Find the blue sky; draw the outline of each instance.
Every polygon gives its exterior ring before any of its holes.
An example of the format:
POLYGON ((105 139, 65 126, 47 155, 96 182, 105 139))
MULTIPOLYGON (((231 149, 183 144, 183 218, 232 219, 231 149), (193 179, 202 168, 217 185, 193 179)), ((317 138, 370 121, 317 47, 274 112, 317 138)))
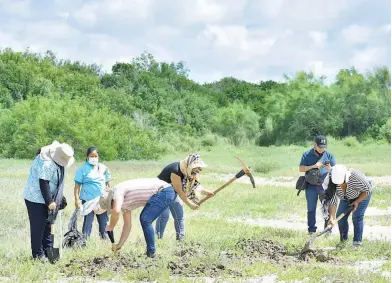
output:
POLYGON ((192 79, 199 82, 211 82, 226 76, 232 76, 254 82, 262 80, 283 80, 283 74, 291 74, 301 70, 313 71, 318 75, 326 75, 331 81, 339 69, 354 66, 362 72, 383 65, 390 67, 391 63, 391 5, 389 0, 203 0, 99 0, 91 1, 69 0, 0 0, 0 48, 8 47, 22 51, 27 47, 36 52, 51 50, 62 58, 100 64, 108 71, 116 61, 130 61, 144 51, 151 53, 159 61, 185 61, 192 79))

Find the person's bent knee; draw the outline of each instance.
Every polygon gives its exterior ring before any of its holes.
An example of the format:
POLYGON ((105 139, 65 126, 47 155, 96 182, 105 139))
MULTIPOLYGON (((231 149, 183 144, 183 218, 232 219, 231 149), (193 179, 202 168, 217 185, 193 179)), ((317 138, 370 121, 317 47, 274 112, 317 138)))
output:
POLYGON ((362 215, 358 215, 360 216, 353 216, 352 220, 354 224, 355 223, 359 223, 363 222, 364 218, 364 216, 362 215))

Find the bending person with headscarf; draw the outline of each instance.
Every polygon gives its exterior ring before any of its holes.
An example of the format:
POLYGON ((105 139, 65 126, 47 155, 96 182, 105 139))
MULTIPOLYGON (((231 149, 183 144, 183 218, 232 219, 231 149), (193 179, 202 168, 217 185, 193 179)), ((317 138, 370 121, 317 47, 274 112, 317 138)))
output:
MULTIPOLYGON (((206 165, 201 159, 199 154, 195 153, 189 155, 184 159, 179 162, 174 162, 166 166, 157 177, 162 180, 172 185, 176 192, 183 191, 191 198, 196 196, 191 194, 191 192, 195 192, 192 188, 199 185, 199 174, 206 165)), ((194 203, 187 198, 183 199, 180 194, 178 194, 168 208, 165 209, 156 220, 156 233, 159 239, 162 238, 170 215, 169 210, 173 217, 177 240, 182 240, 185 235, 184 215, 183 202, 184 202, 193 209, 194 203)), ((205 195, 209 195, 214 193, 202 188, 199 192, 205 195)))
MULTIPOLYGON (((352 214, 352 220, 354 228, 353 247, 362 246, 362 238, 364 226, 364 215, 370 201, 372 193, 372 184, 363 173, 356 169, 348 168, 339 164, 332 167, 331 171, 325 179, 323 185, 325 192, 322 202, 323 206, 323 211, 325 220, 330 215, 329 223, 333 226, 336 224, 336 215, 339 215, 347 210, 351 206, 353 206, 352 214), (337 209, 338 200, 340 200, 339 206, 337 209)), ((348 219, 350 212, 341 219, 338 223, 341 243, 348 240, 348 234, 349 230, 348 219)))

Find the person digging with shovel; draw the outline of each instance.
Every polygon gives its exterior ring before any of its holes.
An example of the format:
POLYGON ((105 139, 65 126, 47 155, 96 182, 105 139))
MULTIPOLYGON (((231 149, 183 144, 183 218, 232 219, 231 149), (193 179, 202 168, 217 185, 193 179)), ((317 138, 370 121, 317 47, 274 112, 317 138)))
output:
POLYGON ((67 144, 55 141, 50 145, 42 147, 37 153, 29 172, 27 183, 24 190, 24 198, 29 218, 30 226, 31 250, 33 259, 37 259, 45 262, 49 259, 51 262, 57 260, 54 258, 49 258, 50 254, 53 254, 54 235, 53 226, 57 217, 58 212, 66 206, 66 201, 63 195, 65 168, 71 166, 74 162, 74 150, 67 144))
POLYGON ((344 217, 338 221, 338 225, 340 234, 340 240, 342 244, 348 240, 348 234, 349 230, 348 217, 352 211, 352 220, 354 228, 353 247, 358 247, 362 245, 362 238, 364 226, 364 216, 372 195, 372 184, 363 173, 356 169, 350 168, 346 168, 344 165, 338 164, 333 166, 330 173, 325 179, 323 185, 325 192, 322 202, 322 207, 325 220, 329 218, 329 224, 333 227, 336 223, 336 216, 348 210, 351 205, 353 210, 347 213, 346 213, 344 217), (338 200, 340 200, 338 208, 337 209, 338 200))

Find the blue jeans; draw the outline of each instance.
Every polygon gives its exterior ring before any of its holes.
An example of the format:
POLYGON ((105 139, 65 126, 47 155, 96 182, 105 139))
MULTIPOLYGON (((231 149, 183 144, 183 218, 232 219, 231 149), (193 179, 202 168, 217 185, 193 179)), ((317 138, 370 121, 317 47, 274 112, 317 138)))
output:
POLYGON ((157 193, 150 198, 140 214, 140 221, 143 231, 147 247, 147 253, 150 254, 155 253, 156 249, 155 248, 155 236, 154 229, 152 223, 154 221, 158 218, 159 215, 170 206, 175 199, 177 195, 172 186, 170 186, 157 193))
MULTIPOLYGON (((320 198, 324 193, 324 191, 321 185, 317 186, 314 186, 306 188, 305 192, 307 203, 307 214, 308 228, 308 232, 316 232, 317 228, 316 223, 316 215, 317 203, 320 198)), ((326 220, 324 224, 324 229, 327 225, 329 220, 326 220)))
MULTIPOLYGON (((358 242, 362 242, 362 238, 364 225, 364 215, 370 201, 372 193, 367 198, 359 203, 357 210, 353 213, 352 218, 354 229, 354 234, 353 241, 358 242)), ((348 218, 351 212, 344 216, 338 223, 339 230, 340 234, 340 239, 341 241, 349 239, 348 238, 349 227, 348 222, 348 218)), ((348 209, 349 205, 345 200, 341 200, 339 206, 337 210, 337 217, 346 210, 348 209)))
MULTIPOLYGON (((92 226, 94 218, 95 213, 92 210, 92 212, 85 216, 84 219, 82 231, 86 238, 90 237, 92 230, 92 226)), ((105 230, 108 220, 108 216, 106 212, 103 213, 98 215, 97 213, 96 217, 99 225, 99 234, 102 239, 106 239, 107 234, 105 230)), ((83 204, 87 201, 82 200, 82 204, 83 204)))
POLYGON ((183 239, 185 235, 184 212, 183 205, 178 195, 176 198, 170 206, 160 215, 156 221, 156 233, 157 235, 160 240, 163 236, 165 229, 166 226, 169 219, 169 212, 170 210, 173 217, 176 233, 176 239, 179 240, 183 239))

